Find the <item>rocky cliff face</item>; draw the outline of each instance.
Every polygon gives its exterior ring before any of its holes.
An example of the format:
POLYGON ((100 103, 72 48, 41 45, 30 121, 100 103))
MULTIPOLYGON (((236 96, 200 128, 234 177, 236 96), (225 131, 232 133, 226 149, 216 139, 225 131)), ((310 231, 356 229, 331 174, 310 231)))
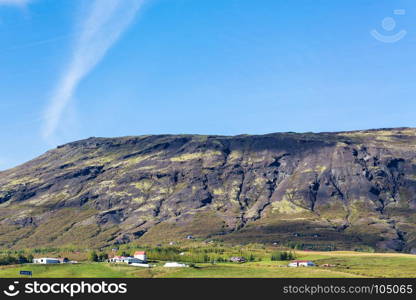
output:
POLYGON ((203 239, 218 239, 238 243, 254 242, 287 244, 294 243, 317 249, 328 247, 351 249, 370 246, 377 249, 416 252, 416 129, 401 128, 395 129, 333 133, 281 133, 258 136, 243 135, 234 137, 185 135, 142 136, 109 139, 93 138, 61 146, 19 167, 0 173, 0 247, 27 247, 72 245, 100 246, 137 240, 144 243, 161 243, 183 239, 188 235, 203 239))

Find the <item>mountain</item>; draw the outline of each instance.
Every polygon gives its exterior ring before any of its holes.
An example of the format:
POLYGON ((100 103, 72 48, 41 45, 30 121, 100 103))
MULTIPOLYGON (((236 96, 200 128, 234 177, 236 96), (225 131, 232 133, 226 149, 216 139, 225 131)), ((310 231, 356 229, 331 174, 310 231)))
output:
POLYGON ((391 251, 416 252, 416 129, 399 128, 335 133, 281 133, 262 135, 216 136, 188 135, 162 135, 114 138, 93 138, 64 145, 20 166, 0 173, 0 247, 15 248, 57 246, 78 246, 99 247, 138 240, 140 243, 153 244, 182 240, 190 234, 196 238, 221 240, 232 243, 276 243, 284 245, 294 244, 313 249, 373 249, 391 251))

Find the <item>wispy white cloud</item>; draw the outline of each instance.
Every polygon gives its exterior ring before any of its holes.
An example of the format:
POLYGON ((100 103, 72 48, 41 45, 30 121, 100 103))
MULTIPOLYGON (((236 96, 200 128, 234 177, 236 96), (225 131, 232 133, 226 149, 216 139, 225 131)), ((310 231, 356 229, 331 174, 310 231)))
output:
POLYGON ((13 5, 24 6, 33 0, 0 0, 0 5, 13 5))
POLYGON ((111 47, 119 38, 132 22, 143 4, 145 0, 94 0, 88 8, 88 12, 81 25, 81 32, 74 45, 72 58, 68 66, 59 82, 45 113, 45 122, 42 132, 43 137, 47 140, 54 136, 59 126, 61 119, 71 100, 77 87, 82 79, 100 62, 111 47))

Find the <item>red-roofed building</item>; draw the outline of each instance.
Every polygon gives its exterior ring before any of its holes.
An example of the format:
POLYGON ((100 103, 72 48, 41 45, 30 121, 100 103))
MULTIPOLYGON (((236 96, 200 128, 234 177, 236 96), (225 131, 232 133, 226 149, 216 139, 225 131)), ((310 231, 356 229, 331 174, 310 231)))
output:
POLYGON ((134 254, 134 258, 136 258, 144 262, 147 262, 146 252, 144 251, 136 251, 134 254))

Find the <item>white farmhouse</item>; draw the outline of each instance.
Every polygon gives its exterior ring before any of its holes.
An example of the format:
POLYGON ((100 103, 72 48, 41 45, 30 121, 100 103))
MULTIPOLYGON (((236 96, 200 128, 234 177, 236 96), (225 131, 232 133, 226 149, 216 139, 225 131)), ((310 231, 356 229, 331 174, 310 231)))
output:
POLYGON ((117 256, 113 256, 115 257, 109 259, 109 262, 116 263, 120 263, 131 264, 135 263, 139 264, 144 262, 143 261, 134 257, 117 256))
POLYGON ((312 261, 304 260, 296 260, 291 262, 287 265, 290 267, 311 267, 316 266, 312 261))
POLYGON ((35 258, 34 260, 33 258, 33 263, 36 264, 58 264, 62 262, 59 259, 55 258, 35 258))
POLYGON ((143 262, 147 262, 147 258, 146 253, 145 251, 136 251, 134 254, 134 258, 141 260, 143 262))

